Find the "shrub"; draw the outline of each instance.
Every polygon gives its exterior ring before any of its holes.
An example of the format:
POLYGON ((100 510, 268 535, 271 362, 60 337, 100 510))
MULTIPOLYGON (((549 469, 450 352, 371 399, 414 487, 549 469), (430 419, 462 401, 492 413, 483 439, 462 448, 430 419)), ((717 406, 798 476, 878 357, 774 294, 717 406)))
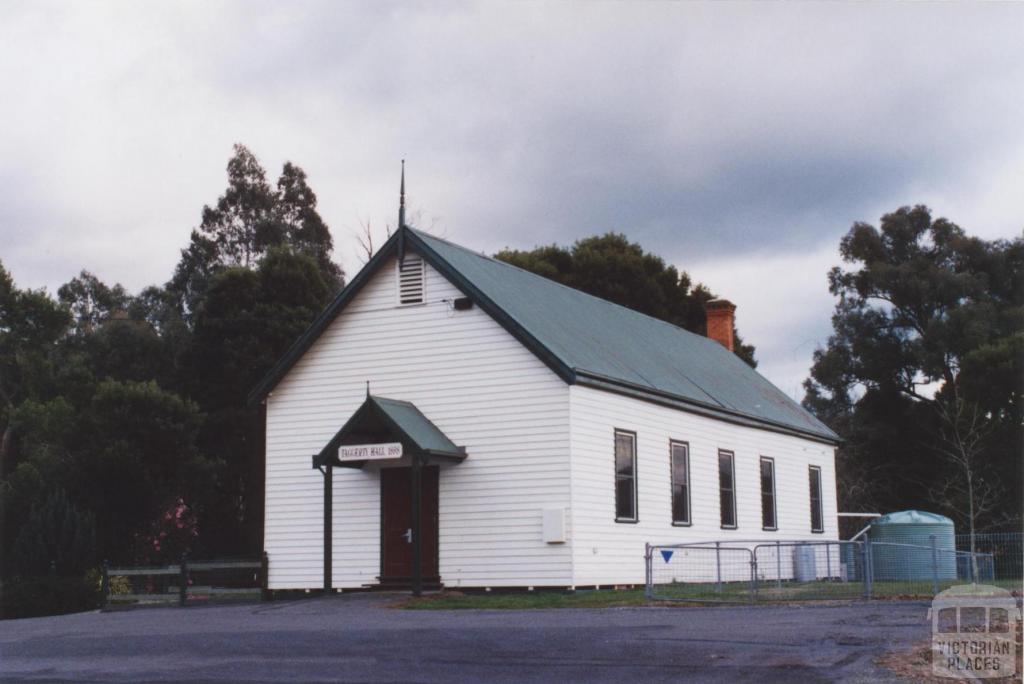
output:
POLYGON ((178 562, 182 554, 190 553, 194 542, 199 533, 197 518, 192 508, 186 504, 183 498, 178 497, 160 516, 151 526, 148 535, 136 535, 136 562, 147 565, 178 562))
POLYGON ((94 582, 84 577, 27 577, 5 581, 0 589, 0 618, 7 619, 54 615, 91 610, 97 608, 100 602, 100 593, 94 582))
POLYGON ((63 577, 78 577, 95 562, 95 522, 91 513, 81 511, 71 503, 63 490, 57 489, 44 499, 33 505, 26 524, 19 532, 14 544, 13 563, 16 573, 22 576, 45 576, 51 571, 51 562, 55 571, 63 577))
POLYGON ((113 596, 116 595, 125 595, 133 593, 133 587, 129 578, 124 576, 111 576, 109 579, 109 594, 113 596))

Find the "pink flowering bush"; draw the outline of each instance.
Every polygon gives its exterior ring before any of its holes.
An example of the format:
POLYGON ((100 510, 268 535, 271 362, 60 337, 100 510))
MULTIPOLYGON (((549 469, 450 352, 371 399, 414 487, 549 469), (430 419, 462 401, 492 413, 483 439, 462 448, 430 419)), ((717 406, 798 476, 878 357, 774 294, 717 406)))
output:
POLYGON ((147 565, 171 563, 177 562, 183 553, 189 553, 198 534, 198 523, 194 512, 180 496, 167 508, 151 526, 148 534, 136 537, 137 550, 136 555, 137 562, 147 565))

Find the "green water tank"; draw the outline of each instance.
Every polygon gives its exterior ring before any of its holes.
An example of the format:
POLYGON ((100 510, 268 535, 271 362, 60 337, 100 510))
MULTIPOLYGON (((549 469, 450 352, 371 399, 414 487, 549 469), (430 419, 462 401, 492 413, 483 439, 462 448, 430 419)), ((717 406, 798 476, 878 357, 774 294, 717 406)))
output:
POLYGON ((909 510, 888 514, 872 520, 869 534, 871 543, 873 576, 876 581, 932 581, 934 571, 940 580, 957 579, 957 571, 954 522, 943 515, 923 511, 909 510), (932 536, 935 536, 935 567, 933 570, 932 536))

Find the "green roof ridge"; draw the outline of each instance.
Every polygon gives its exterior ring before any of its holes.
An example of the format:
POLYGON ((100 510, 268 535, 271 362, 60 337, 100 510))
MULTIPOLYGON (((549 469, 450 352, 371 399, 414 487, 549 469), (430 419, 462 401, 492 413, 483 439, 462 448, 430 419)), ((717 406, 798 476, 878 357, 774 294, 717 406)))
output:
POLYGON ((633 315, 640 316, 660 324, 685 333, 699 340, 703 343, 720 344, 706 337, 664 320, 629 307, 594 295, 535 273, 523 268, 470 249, 466 247, 415 228, 407 226, 407 228, 415 233, 422 239, 429 239, 441 242, 475 256, 505 267, 513 269, 530 276, 597 301, 605 305, 616 307, 628 312, 633 315))

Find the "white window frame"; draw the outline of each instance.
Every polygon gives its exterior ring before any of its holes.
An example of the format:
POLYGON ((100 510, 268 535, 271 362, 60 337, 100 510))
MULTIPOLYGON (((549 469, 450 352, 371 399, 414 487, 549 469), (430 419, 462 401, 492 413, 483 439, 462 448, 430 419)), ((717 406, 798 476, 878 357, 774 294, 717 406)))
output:
POLYGON ((813 465, 809 465, 809 502, 810 522, 811 532, 817 534, 824 533, 823 486, 820 466, 813 465), (815 481, 813 473, 817 473, 817 506, 818 520, 820 524, 820 528, 815 528, 814 522, 815 512, 815 500, 811 493, 815 481))
POLYGON ((778 531, 777 493, 775 459, 770 457, 761 456, 759 460, 759 486, 761 497, 762 527, 763 531, 778 531), (772 526, 767 525, 764 516, 764 503, 765 491, 762 471, 765 463, 770 464, 771 470, 771 493, 770 491, 771 502, 772 526))
POLYGON ((724 530, 733 530, 738 529, 737 498, 737 488, 735 460, 735 454, 732 450, 719 449, 717 465, 718 467, 720 515, 720 528, 724 530), (722 483, 721 462, 722 456, 728 456, 730 464, 731 478, 732 482, 731 493, 731 499, 732 525, 726 525, 722 513, 722 502, 721 500, 723 488, 722 483))
POLYGON ((633 431, 614 428, 613 448, 614 498, 613 504, 616 523, 637 523, 639 519, 638 484, 638 452, 637 433, 633 431), (632 491, 633 515, 629 517, 620 517, 618 507, 618 481, 623 478, 619 475, 617 466, 618 456, 616 452, 619 436, 628 436, 632 442, 632 491))
POLYGON ((670 512, 673 526, 686 527, 692 526, 692 487, 689 444, 681 440, 670 439, 669 446, 670 486, 670 512), (676 471, 674 461, 676 447, 681 447, 683 451, 683 457, 685 461, 686 520, 675 520, 675 500, 677 483, 675 477, 676 471))

